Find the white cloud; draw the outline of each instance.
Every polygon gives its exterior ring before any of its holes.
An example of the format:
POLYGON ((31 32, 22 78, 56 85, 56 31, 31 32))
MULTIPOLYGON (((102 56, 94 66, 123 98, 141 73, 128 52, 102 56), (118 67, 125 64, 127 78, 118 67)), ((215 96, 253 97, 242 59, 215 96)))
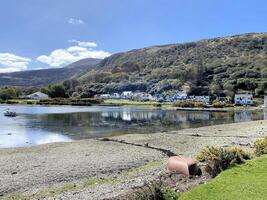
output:
POLYGON ((28 67, 28 65, 31 61, 31 59, 25 57, 21 57, 10 53, 0 53, 0 73, 11 72, 19 71, 24 70, 26 70, 28 67))
POLYGON ((69 42, 78 44, 75 46, 71 46, 65 49, 57 49, 53 51, 48 55, 42 55, 37 58, 37 61, 47 64, 52 67, 61 67, 79 60, 86 58, 97 58, 102 59, 111 55, 110 53, 105 51, 99 50, 95 50, 92 48, 97 46, 97 44, 93 42, 83 42, 74 40, 70 40, 69 42))
POLYGON ((87 42, 74 40, 70 40, 67 42, 71 43, 75 43, 79 46, 84 47, 97 47, 97 44, 94 42, 87 42))
POLYGON ((69 24, 76 25, 83 25, 84 23, 85 22, 81 19, 70 18, 68 21, 69 24))

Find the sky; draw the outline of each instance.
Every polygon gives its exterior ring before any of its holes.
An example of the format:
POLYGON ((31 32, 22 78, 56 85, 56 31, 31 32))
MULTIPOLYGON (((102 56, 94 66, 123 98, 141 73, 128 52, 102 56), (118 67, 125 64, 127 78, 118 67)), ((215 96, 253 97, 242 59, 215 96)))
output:
POLYGON ((267 0, 261 0, 139 0, 17 0, 1 0, 0 5, 0 72, 9 72, 25 70, 62 67, 83 58, 103 58, 119 52, 156 45, 188 42, 203 39, 255 32, 267 32, 267 0))

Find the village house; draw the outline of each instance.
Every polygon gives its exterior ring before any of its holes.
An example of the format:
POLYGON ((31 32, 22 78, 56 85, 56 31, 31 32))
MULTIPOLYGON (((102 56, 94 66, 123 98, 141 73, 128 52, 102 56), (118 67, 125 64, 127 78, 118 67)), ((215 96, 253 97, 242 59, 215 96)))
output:
POLYGON ((208 96, 190 96, 186 99, 189 101, 194 102, 200 102, 208 104, 210 103, 210 97, 208 96))
POLYGON ((121 98, 122 97, 124 99, 131 99, 133 96, 133 92, 131 91, 126 91, 122 92, 121 98))
POLYGON ((100 97, 100 99, 110 99, 111 97, 111 95, 109 94, 101 94, 100 97))
POLYGON ((217 100, 221 103, 229 103, 230 101, 230 99, 226 97, 217 97, 217 100))
POLYGON ((153 98, 151 94, 146 93, 142 92, 138 92, 140 93, 134 93, 132 98, 136 100, 143 101, 148 101, 153 100, 153 98))
POLYGON ((177 97, 181 100, 186 100, 187 98, 187 93, 181 92, 177 94, 177 97))
POLYGON ((237 105, 253 105, 253 95, 251 94, 235 94, 235 98, 234 98, 236 106, 237 105))
POLYGON ((120 99, 121 97, 122 96, 118 93, 114 93, 110 95, 110 98, 113 99, 120 99))
POLYGON ((45 100, 50 99, 48 95, 41 92, 36 92, 32 94, 25 96, 29 99, 38 100, 45 100))
POLYGON ((154 95, 153 99, 158 102, 163 102, 165 100, 164 95, 160 94, 155 94, 157 95, 154 95))

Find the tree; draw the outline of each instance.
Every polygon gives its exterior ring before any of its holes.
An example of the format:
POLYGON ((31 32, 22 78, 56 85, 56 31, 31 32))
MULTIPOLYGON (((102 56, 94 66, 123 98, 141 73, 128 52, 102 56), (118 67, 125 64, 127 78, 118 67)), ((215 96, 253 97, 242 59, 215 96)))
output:
POLYGON ((222 94, 222 89, 220 85, 213 82, 213 84, 212 82, 209 86, 209 90, 210 88, 211 93, 216 95, 219 96, 222 94))
POLYGON ((0 94, 0 99, 5 100, 16 98, 20 96, 21 94, 21 90, 17 88, 13 87, 9 87, 11 88, 7 88, 1 89, 0 94))
POLYGON ((49 85, 47 89, 48 89, 48 94, 51 98, 55 98, 60 97, 65 98, 69 96, 67 95, 65 87, 61 84, 56 84, 54 85, 49 85))

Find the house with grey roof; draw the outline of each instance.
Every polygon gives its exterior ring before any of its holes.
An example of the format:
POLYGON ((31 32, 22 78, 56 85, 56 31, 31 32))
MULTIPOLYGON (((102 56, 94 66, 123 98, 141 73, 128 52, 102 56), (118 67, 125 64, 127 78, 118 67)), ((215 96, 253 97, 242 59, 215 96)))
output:
POLYGON ((48 95, 41 92, 35 92, 35 93, 25 96, 30 99, 37 100, 45 100, 50 99, 48 95))

